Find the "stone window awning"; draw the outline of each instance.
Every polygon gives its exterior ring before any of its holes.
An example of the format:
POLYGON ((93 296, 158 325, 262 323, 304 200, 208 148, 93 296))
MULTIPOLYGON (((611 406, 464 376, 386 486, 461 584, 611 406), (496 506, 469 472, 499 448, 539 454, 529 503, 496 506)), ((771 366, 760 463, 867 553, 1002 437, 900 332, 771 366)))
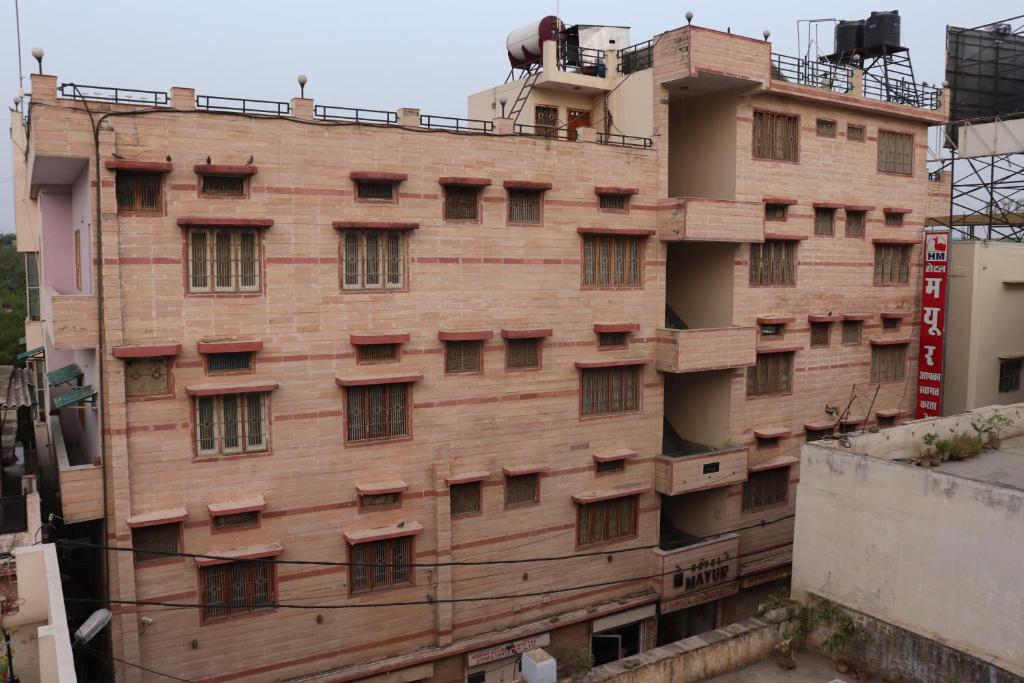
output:
POLYGON ((484 187, 492 184, 491 179, 479 177, 462 177, 444 176, 438 178, 438 184, 445 186, 449 185, 458 186, 467 186, 484 187))
POLYGON ((397 172, 371 171, 352 171, 349 176, 351 180, 358 182, 369 182, 398 183, 408 180, 408 174, 397 172))
POLYGON ((611 462, 633 458, 637 456, 637 452, 630 449, 619 449, 602 453, 594 453, 592 457, 595 462, 611 462))
POLYGON ((522 190, 551 190, 553 186, 551 182, 519 180, 504 180, 503 185, 504 189, 522 190))
POLYGON ((795 322, 795 317, 777 316, 758 316, 755 321, 760 325, 781 325, 790 324, 795 322))
POLYGON ((492 330, 477 330, 475 331, 439 331, 438 336, 439 340, 444 341, 481 341, 493 338, 494 334, 492 330))
POLYGON ((594 332, 598 334, 611 333, 618 333, 635 332, 639 331, 640 327, 639 323, 595 323, 593 327, 594 332))
POLYGON ((585 505, 620 498, 644 494, 651 490, 650 486, 635 486, 589 491, 573 495, 572 498, 574 502, 585 505))
POLYGON ((177 218, 177 226, 185 228, 235 227, 238 228, 268 228, 272 227, 274 223, 274 219, 240 218, 189 217, 177 218))
POLYGON ((115 159, 105 161, 105 169, 115 171, 132 171, 153 172, 168 173, 174 170, 172 162, 161 161, 121 160, 115 159))
POLYGON ((250 393, 263 393, 275 390, 279 387, 279 383, 274 381, 260 380, 253 380, 246 382, 238 382, 219 384, 215 383, 190 385, 185 387, 187 395, 195 397, 250 393))
POLYGON ((800 241, 809 239, 807 235, 803 235, 784 233, 770 233, 766 232, 764 236, 766 240, 791 241, 800 241))
POLYGON ((350 335, 350 343, 355 346, 374 345, 401 344, 409 342, 411 336, 407 333, 395 333, 391 334, 378 334, 350 335))
POLYGON ((379 482, 363 484, 356 484, 356 490, 358 495, 363 496, 392 494, 395 493, 401 493, 407 490, 409 486, 405 481, 395 480, 396 481, 379 482))
POLYGON ((604 227, 577 227, 577 233, 583 235, 599 235, 626 236, 647 237, 655 234, 655 230, 645 229, 605 228, 604 227))
POLYGON ((522 476, 534 474, 546 474, 550 468, 542 465, 524 465, 520 466, 511 466, 503 467, 503 474, 508 477, 522 476))
POLYGON ((454 485, 484 481, 490 477, 490 473, 487 471, 472 471, 450 476, 445 479, 446 484, 450 486, 454 485))
POLYGON ((639 189, 635 187, 605 186, 595 186, 594 189, 595 194, 600 195, 634 195, 639 194, 639 189))
POLYGON ((419 228, 419 223, 415 222, 381 221, 334 221, 332 224, 334 229, 343 230, 415 230, 419 228))
POLYGON ((419 381, 423 379, 423 374, 408 374, 404 375, 395 375, 375 376, 353 377, 349 378, 335 377, 335 382, 338 386, 345 387, 362 386, 384 384, 389 384, 410 383, 419 381))
POLYGON ((262 340, 256 339, 250 340, 219 340, 201 341, 197 342, 197 351, 201 354, 234 353, 255 352, 262 350, 263 346, 262 340))
POLYGON ((791 206, 799 204, 798 200, 794 198, 790 198, 771 196, 762 196, 762 203, 769 204, 775 204, 791 206))
POLYGON ((212 503, 207 505, 208 512, 211 517, 251 512, 262 511, 266 508, 266 504, 262 494, 235 500, 216 503, 212 503))
POLYGON ((754 429, 753 432, 757 438, 770 440, 788 438, 791 434, 791 430, 781 427, 766 427, 764 428, 754 429))
POLYGON ((166 344, 146 344, 128 345, 116 347, 112 350, 114 357, 123 359, 142 358, 164 357, 180 355, 182 348, 181 343, 170 343, 166 344))
POLYGON ((526 339, 541 338, 551 336, 554 331, 550 328, 541 328, 537 329, 501 329, 501 335, 503 339, 526 339))
POLYGON ((210 557, 195 557, 196 565, 202 567, 224 564, 244 560, 251 560, 271 558, 279 556, 283 553, 283 546, 277 543, 264 544, 224 550, 213 550, 204 552, 210 557))
POLYGON ((593 361, 585 362, 577 361, 574 366, 578 369, 589 369, 615 367, 647 365, 653 363, 652 359, 626 359, 622 360, 600 361, 593 361))
POLYGON ((215 164, 196 164, 193 168, 196 175, 219 175, 248 176, 255 175, 259 169, 255 166, 215 164))
POLYGON ((137 528, 165 524, 177 523, 183 521, 187 516, 187 512, 185 508, 180 507, 172 508, 136 514, 127 518, 126 523, 129 528, 137 528))
POLYGON ((781 455, 764 462, 754 465, 748 466, 748 471, 755 472, 765 471, 794 465, 799 463, 799 458, 791 455, 781 455))
POLYGON ((363 543, 386 540, 416 535, 423 531, 422 525, 415 521, 398 524, 358 531, 344 532, 343 536, 348 543, 353 545, 363 543))
POLYGON ((871 339, 870 344, 874 346, 901 345, 908 345, 912 340, 908 338, 898 338, 896 339, 871 339))

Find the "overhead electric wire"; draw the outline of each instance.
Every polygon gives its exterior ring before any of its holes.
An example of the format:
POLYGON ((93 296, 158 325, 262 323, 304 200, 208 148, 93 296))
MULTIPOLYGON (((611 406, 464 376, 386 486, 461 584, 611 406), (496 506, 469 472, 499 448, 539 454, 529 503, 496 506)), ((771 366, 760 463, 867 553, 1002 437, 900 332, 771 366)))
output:
POLYGON ((185 683, 194 683, 194 681, 174 675, 146 667, 142 665, 119 658, 111 654, 102 653, 90 647, 84 648, 99 659, 105 666, 107 665, 103 658, 109 658, 109 659, 131 667, 136 668, 149 673, 185 683))

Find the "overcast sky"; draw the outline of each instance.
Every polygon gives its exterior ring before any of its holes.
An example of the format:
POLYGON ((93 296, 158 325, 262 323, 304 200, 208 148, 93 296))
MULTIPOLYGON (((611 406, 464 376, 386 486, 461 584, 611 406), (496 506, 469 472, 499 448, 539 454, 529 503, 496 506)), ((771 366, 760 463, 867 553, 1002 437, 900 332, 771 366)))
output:
MULTIPOLYGON (((482 0, 334 0, 175 0, 168 2, 129 0, 20 0, 23 67, 27 75, 37 67, 29 52, 35 45, 45 49, 44 70, 62 82, 161 90, 173 85, 194 87, 201 94, 285 101, 298 94, 296 75, 304 72, 309 78, 306 93, 321 104, 382 109, 417 106, 424 113, 465 117, 466 95, 502 82, 509 69, 504 45, 507 32, 556 11, 556 0, 505 2, 482 0)), ((631 26, 632 43, 685 23, 685 10, 693 10, 695 24, 757 37, 768 28, 775 52, 797 55, 797 19, 832 17, 861 19, 872 10, 893 8, 856 0, 832 2, 701 0, 561 0, 559 9, 564 22, 631 26)), ((947 0, 907 0, 899 4, 905 44, 909 46, 919 80, 941 82, 944 68, 944 31, 947 24, 972 27, 1021 13, 1020 0, 951 1, 947 0)), ((8 105, 18 91, 18 70, 13 0, 2 0, 0 12, 0 94, 8 105)), ((13 232, 10 139, 0 143, 0 232, 13 232)), ((823 24, 819 34, 825 47, 831 48, 831 29, 823 24)), ((1 107, 4 129, 9 126, 9 111, 1 107)))

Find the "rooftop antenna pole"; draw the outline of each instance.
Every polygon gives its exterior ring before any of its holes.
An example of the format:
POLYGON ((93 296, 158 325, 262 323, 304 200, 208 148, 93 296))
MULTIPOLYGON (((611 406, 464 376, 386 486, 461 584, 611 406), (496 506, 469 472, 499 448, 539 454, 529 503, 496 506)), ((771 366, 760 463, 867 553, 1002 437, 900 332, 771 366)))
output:
POLYGON ((15 0, 16 28, 17 42, 18 58, 19 80, 19 93, 23 88, 23 78, 22 55, 20 36, 20 18, 18 0, 15 0))

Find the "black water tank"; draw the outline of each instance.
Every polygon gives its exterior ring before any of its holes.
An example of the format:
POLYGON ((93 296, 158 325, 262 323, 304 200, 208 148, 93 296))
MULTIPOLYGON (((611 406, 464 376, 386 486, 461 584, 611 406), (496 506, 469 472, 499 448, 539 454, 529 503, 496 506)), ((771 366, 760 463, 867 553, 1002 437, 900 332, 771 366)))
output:
POLYGON ((862 46, 863 48, 865 20, 843 20, 838 22, 835 29, 835 52, 841 54, 851 54, 857 52, 862 46))
POLYGON ((900 47, 900 17, 897 10, 891 11, 881 11, 871 12, 870 16, 865 22, 863 47, 869 52, 878 50, 882 48, 893 48, 900 47))

